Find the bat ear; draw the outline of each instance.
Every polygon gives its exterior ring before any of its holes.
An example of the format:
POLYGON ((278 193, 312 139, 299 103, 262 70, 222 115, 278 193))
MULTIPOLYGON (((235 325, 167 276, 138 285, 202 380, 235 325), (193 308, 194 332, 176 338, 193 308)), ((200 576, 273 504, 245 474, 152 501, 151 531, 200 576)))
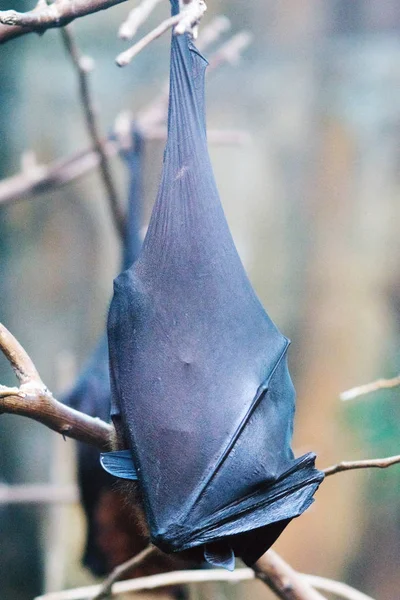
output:
POLYGON ((132 480, 138 480, 137 471, 134 464, 130 450, 125 450, 121 451, 117 451, 100 454, 100 463, 104 470, 110 474, 118 478, 132 480))
POLYGON ((227 543, 223 542, 216 542, 209 544, 205 545, 204 550, 204 557, 206 561, 210 564, 215 567, 220 567, 233 571, 235 567, 235 558, 234 553, 231 547, 227 543))

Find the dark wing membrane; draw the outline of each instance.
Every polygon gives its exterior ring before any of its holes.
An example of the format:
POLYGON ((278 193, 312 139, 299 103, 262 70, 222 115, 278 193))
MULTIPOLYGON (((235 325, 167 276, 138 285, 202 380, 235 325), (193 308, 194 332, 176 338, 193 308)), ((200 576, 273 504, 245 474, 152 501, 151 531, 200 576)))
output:
MULTIPOLYGON (((96 515, 103 493, 107 490, 111 489, 116 480, 102 469, 99 461, 100 455, 98 450, 85 444, 78 444, 78 480, 82 503, 86 514, 88 528, 86 546, 83 562, 97 575, 104 575, 108 569, 104 553, 97 542, 99 535, 99 526, 96 521, 96 515)), ((110 417, 111 399, 108 342, 105 332, 72 390, 67 393, 63 399, 64 403, 87 414, 108 421, 110 417)), ((126 236, 124 241, 122 267, 127 269, 136 259, 140 249, 140 225, 142 197, 143 140, 135 125, 132 132, 132 148, 123 151, 123 157, 127 165, 129 181, 128 212, 126 236)))
MULTIPOLYGON (((204 111, 204 75, 206 62, 186 36, 172 36, 169 126, 161 184, 142 251, 137 262, 116 280, 109 320, 110 361, 113 386, 129 436, 134 462, 137 468, 153 540, 166 551, 177 550, 239 533, 299 514, 310 502, 316 485, 312 471, 313 456, 294 463, 290 445, 295 395, 283 358, 288 344, 262 308, 249 282, 234 245, 219 198, 207 150, 204 111), (291 472, 303 473, 295 484, 291 472), (292 504, 284 512, 285 494, 292 504), (275 376, 282 381, 271 386, 275 376), (256 449, 260 457, 251 456, 256 449)), ((173 10, 177 11, 177 2, 173 0, 173 10)))

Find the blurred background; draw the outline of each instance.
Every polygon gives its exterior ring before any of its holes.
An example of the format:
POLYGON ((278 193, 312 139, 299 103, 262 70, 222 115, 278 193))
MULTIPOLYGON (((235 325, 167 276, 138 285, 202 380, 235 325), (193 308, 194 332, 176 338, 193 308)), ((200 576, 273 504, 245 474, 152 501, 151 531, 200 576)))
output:
MULTIPOLYGON (((350 403, 339 402, 338 394, 347 388, 399 372, 400 351, 399 178, 400 154, 400 14, 397 0, 267 0, 251 3, 240 0, 209 0, 204 24, 222 12, 232 21, 232 34, 244 28, 255 36, 238 66, 222 66, 207 82, 208 127, 248 131, 250 142, 233 146, 212 146, 211 155, 222 200, 233 235, 252 282, 272 319, 292 341, 290 353, 291 371, 298 394, 294 447, 296 454, 315 450, 320 468, 344 460, 399 454, 400 406, 397 390, 381 392, 350 403)), ((119 265, 119 247, 99 173, 94 171, 68 186, 0 208, 0 317, 30 354, 47 385, 57 396, 70 384, 102 333, 113 280, 119 265)), ((323 484, 311 509, 287 528, 275 547, 296 569, 345 581, 379 600, 394 600, 399 590, 400 524, 399 467, 380 472, 360 471, 335 475, 323 484)), ((0 174, 3 179, 20 171, 21 154, 32 149, 43 164, 90 145, 78 96, 76 78, 57 29, 40 36, 30 34, 1 46, 0 174)), ((0 596, 9 600, 29 600, 42 591, 77 586, 94 580, 80 565, 85 533, 83 516, 77 503, 22 505, 0 504, 0 596)), ((117 39, 116 32, 132 5, 126 4, 76 21, 72 26, 81 50, 96 61, 91 81, 103 133, 110 132, 117 114, 125 108, 136 114, 159 93, 169 68, 169 35, 155 42, 123 70, 115 67, 114 57, 129 44, 117 39)), ((75 480, 74 445, 26 418, 4 415, 0 419, 0 484, 51 483, 69 487, 75 480)), ((214 599, 273 598, 260 582, 233 586, 214 584, 192 593, 214 599)), ((145 190, 147 219, 156 193, 162 161, 163 141, 146 143, 145 190)), ((126 174, 117 157, 111 162, 121 199, 126 197, 126 174)), ((146 32, 169 14, 167 1, 157 9, 139 33, 146 32)), ((0 356, 0 382, 12 386, 15 380, 6 361, 0 356)), ((34 2, 3 0, 0 8, 30 9, 34 2)))

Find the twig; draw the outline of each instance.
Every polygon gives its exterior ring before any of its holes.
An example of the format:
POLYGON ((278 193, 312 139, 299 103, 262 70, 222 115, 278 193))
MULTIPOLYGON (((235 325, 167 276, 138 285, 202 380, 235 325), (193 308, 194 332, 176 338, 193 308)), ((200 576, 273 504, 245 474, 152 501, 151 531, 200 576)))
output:
POLYGON ((396 387, 400 386, 400 375, 390 379, 379 379, 373 382, 356 387, 350 389, 340 394, 339 398, 343 401, 353 400, 358 397, 383 389, 387 389, 396 387))
POLYGON ((96 112, 89 85, 88 74, 92 67, 90 59, 81 55, 70 29, 64 27, 61 31, 65 47, 70 57, 78 76, 81 103, 83 108, 88 132, 93 144, 93 146, 99 157, 99 163, 102 180, 106 191, 115 226, 119 235, 123 239, 125 231, 125 222, 124 215, 121 209, 108 160, 100 133, 96 116, 96 112))
POLYGON ((61 486, 50 484, 32 484, 12 485, 0 484, 0 505, 9 504, 71 504, 79 502, 79 494, 77 486, 73 485, 65 485, 61 486))
POLYGON ((150 32, 139 41, 127 50, 119 54, 116 59, 116 64, 121 67, 128 65, 134 57, 152 42, 162 35, 171 28, 179 23, 180 19, 180 15, 178 14, 167 19, 150 32))
POLYGON ((221 35, 229 30, 231 26, 230 20, 224 15, 219 15, 214 17, 211 22, 203 26, 196 42, 196 47, 203 53, 208 47, 217 42, 221 35))
POLYGON ((19 343, 4 326, 0 323, 0 349, 11 364, 20 383, 20 388, 0 386, 0 414, 4 413, 17 414, 29 417, 45 425, 51 429, 65 436, 94 445, 103 450, 109 449, 109 443, 113 430, 112 426, 97 418, 93 418, 64 405, 56 400, 42 381, 31 359, 19 343))
POLYGON ((135 44, 127 50, 119 54, 116 59, 117 65, 121 67, 128 65, 134 57, 138 54, 152 42, 170 29, 174 27, 174 34, 181 35, 187 32, 191 32, 195 38, 198 23, 206 10, 206 6, 204 0, 192 0, 181 4, 181 12, 165 20, 135 44))
MULTIPOLYGON (((112 590, 113 597, 125 593, 152 590, 159 588, 194 583, 217 582, 225 582, 233 584, 245 581, 253 581, 256 577, 254 570, 249 568, 241 568, 231 572, 221 569, 194 570, 178 571, 142 577, 115 583, 112 590)), ((343 583, 311 575, 300 574, 305 579, 316 588, 334 593, 347 600, 374 600, 343 583)), ((37 598, 34 600, 75 600, 92 599, 101 587, 96 585, 49 594, 37 598)))
POLYGON ((256 576, 270 587, 281 600, 322 600, 325 598, 308 583, 307 579, 297 572, 277 554, 273 550, 269 550, 257 561, 253 567, 256 576))
POLYGON ((218 49, 210 59, 208 71, 210 72, 221 65, 226 63, 235 64, 240 60, 242 52, 251 44, 253 37, 251 33, 247 31, 241 31, 233 36, 218 49))
MULTIPOLYGON (((66 158, 58 159, 47 165, 38 165, 33 169, 24 171, 0 181, 0 206, 37 196, 66 185, 85 175, 101 164, 98 152, 91 148, 87 148, 66 158)), ((210 130, 207 135, 210 144, 221 145, 239 145, 249 143, 249 134, 239 130, 210 130)), ((167 133, 166 127, 158 126, 157 127, 147 128, 144 136, 148 141, 165 140, 167 133)), ((102 141, 104 153, 109 159, 118 154, 120 147, 118 140, 110 139, 102 141)))
POLYGON ((119 37, 123 39, 132 39, 141 25, 146 21, 155 8, 163 0, 142 0, 142 2, 136 7, 130 11, 125 21, 121 25, 118 32, 119 37))
POLYGON ((351 470, 363 469, 370 468, 378 468, 383 469, 400 463, 400 455, 395 456, 391 456, 391 457, 366 460, 354 461, 343 461, 337 464, 327 468, 323 470, 326 477, 340 472, 351 470))
POLYGON ((326 591, 346 600, 375 600, 367 595, 344 583, 321 577, 312 575, 303 575, 312 586, 323 591, 326 591))
POLYGON ((135 556, 115 568, 102 584, 99 592, 94 596, 93 600, 102 600, 109 597, 111 594, 113 584, 134 568, 140 565, 150 556, 158 551, 156 547, 149 543, 149 546, 135 556))
POLYGON ((104 10, 126 1, 127 0, 75 0, 72 2, 69 0, 58 0, 54 4, 48 5, 41 3, 31 11, 23 13, 12 10, 0 11, 0 44, 4 43, 12 39, 31 32, 42 33, 48 29, 53 28, 58 28, 66 25, 78 18, 104 10))

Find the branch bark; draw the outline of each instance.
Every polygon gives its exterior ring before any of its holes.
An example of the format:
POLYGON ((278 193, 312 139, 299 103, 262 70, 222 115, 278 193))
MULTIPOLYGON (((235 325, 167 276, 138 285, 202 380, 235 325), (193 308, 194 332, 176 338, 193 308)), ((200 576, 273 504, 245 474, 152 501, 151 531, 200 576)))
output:
POLYGON ((68 27, 63 27, 61 32, 65 47, 75 69, 78 77, 80 97, 89 136, 92 141, 93 147, 99 158, 99 164, 102 181, 108 198, 108 202, 116 229, 121 239, 125 238, 125 218, 119 201, 110 166, 97 121, 95 105, 91 93, 88 74, 91 68, 90 61, 87 57, 82 56, 76 43, 73 35, 68 27))
POLYGON ((25 34, 33 32, 43 34, 47 29, 63 27, 78 18, 107 9, 126 1, 127 0, 75 0, 72 2, 69 0, 59 0, 48 6, 41 4, 31 11, 23 13, 12 10, 0 11, 0 44, 25 34))
POLYGON ((323 470, 326 477, 337 473, 345 471, 362 469, 373 468, 377 468, 384 469, 389 467, 400 463, 400 455, 397 455, 385 458, 371 459, 355 461, 343 461, 337 464, 327 468, 323 470))
POLYGON ((103 600, 111 596, 113 584, 122 578, 127 573, 147 560, 152 555, 159 551, 156 547, 151 544, 138 554, 115 568, 102 584, 98 593, 93 598, 93 600, 103 600))
POLYGON ((117 56, 116 60, 116 64, 121 67, 125 66, 131 62, 131 60, 153 41, 158 38, 171 28, 174 28, 174 35, 181 35, 187 32, 192 33, 193 37, 197 38, 197 27, 206 9, 205 1, 201 0, 189 0, 182 3, 180 13, 166 19, 130 48, 117 56))
POLYGON ((56 400, 42 381, 31 359, 13 335, 0 322, 0 349, 10 363, 20 383, 20 387, 10 387, 0 386, 0 414, 5 413, 16 414, 34 419, 66 437, 72 438, 95 446, 102 450, 109 450, 113 427, 100 419, 91 417, 64 405, 56 400))
POLYGON ((323 600, 325 597, 315 590, 302 575, 297 572, 277 554, 272 550, 270 550, 257 561, 253 567, 256 577, 262 581, 282 600, 323 600))
POLYGON ((388 389, 400 386, 400 375, 390 379, 379 379, 373 382, 352 388, 340 394, 340 399, 344 401, 352 400, 356 398, 376 391, 384 389, 388 389))
MULTIPOLYGON (((212 569, 177 571, 137 578, 115 583, 112 589, 112 596, 132 592, 136 592, 193 583, 220 582, 227 582, 232 584, 247 581, 255 581, 256 575, 252 568, 239 568, 232 572, 221 569, 212 569)), ((344 583, 312 575, 298 574, 314 587, 334 594, 346 600, 373 600, 372 598, 344 583)), ((47 594, 39 597, 34 600, 94 600, 95 594, 99 592, 101 586, 95 585, 47 594)))

